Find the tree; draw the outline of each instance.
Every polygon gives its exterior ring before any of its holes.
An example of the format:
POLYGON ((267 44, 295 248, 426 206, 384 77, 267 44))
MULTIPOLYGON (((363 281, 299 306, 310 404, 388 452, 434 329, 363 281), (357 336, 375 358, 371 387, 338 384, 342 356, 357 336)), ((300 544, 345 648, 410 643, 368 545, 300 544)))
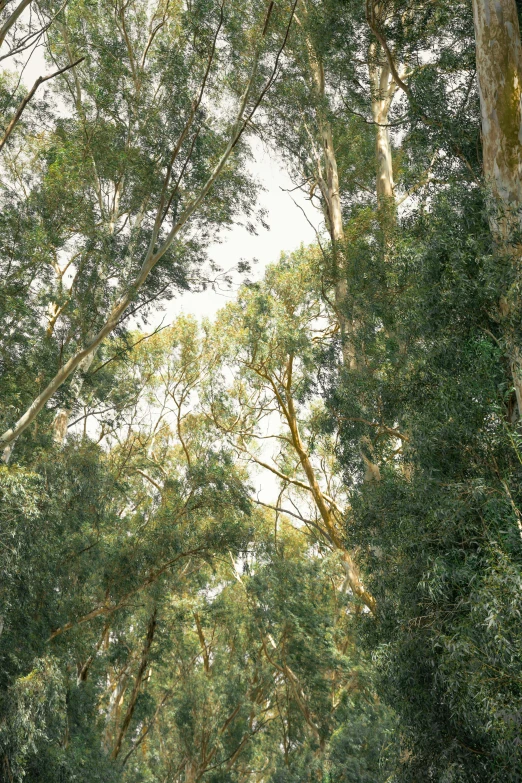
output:
MULTIPOLYGON (((380 757, 393 726, 393 716, 375 701, 369 666, 349 638, 350 604, 336 558, 319 549, 312 555, 308 537, 268 509, 252 507, 246 472, 236 465, 201 405, 201 383, 215 371, 214 352, 194 321, 182 318, 171 327, 139 341, 131 351, 121 351, 111 362, 113 397, 106 400, 97 445, 87 433, 69 436, 64 445, 46 458, 39 454, 33 474, 13 466, 3 468, 3 531, 13 544, 4 554, 3 634, 0 638, 4 681, 2 762, 15 781, 34 774, 44 756, 47 778, 138 780, 170 775, 177 780, 196 780, 217 775, 241 777, 254 768, 268 780, 296 774, 311 775, 330 764, 330 735, 337 729, 344 738, 355 724, 359 737, 366 737, 374 720, 382 727, 356 764, 387 776, 395 760, 390 748, 380 757)), ((99 416, 94 399, 86 416, 99 416)))
MULTIPOLYGON (((1 75, 0 96, 9 130, 1 151, 1 393, 4 430, 25 426, 12 460, 0 469, 0 767, 6 780, 210 783, 374 783, 516 781, 520 780, 522 484, 517 379, 520 305, 517 185, 519 110, 516 85, 520 40, 513 4, 368 2, 313 0, 257 6, 244 1, 97 5, 76 0, 56 9, 33 2, 7 30, 10 53, 35 31, 30 6, 44 19, 49 68, 61 72, 47 82, 61 102, 51 108, 44 91, 24 94, 10 74, 1 75), (127 323, 131 315, 145 322, 155 302, 199 281, 209 241, 255 209, 255 185, 246 171, 246 133, 255 132, 274 147, 325 218, 314 245, 280 257, 258 282, 245 284, 212 323, 184 317, 150 331, 127 323)), ((18 12, 3 4, 2 25, 18 12)))
MULTIPOLYGON (((317 252, 307 252, 303 249, 292 257, 282 258, 279 265, 270 267, 262 284, 244 288, 239 294, 237 304, 229 307, 218 321, 215 340, 218 355, 223 357, 221 369, 217 361, 211 379, 207 414, 225 435, 238 454, 276 475, 281 481, 280 502, 288 489, 304 490, 313 502, 318 517, 308 525, 318 532, 324 543, 340 553, 347 581, 352 591, 373 613, 376 609, 375 599, 364 587, 348 544, 343 539, 339 526, 343 513, 331 469, 328 445, 314 465, 313 426, 308 433, 309 445, 304 434, 310 425, 307 407, 317 353, 335 330, 319 294, 321 284, 315 269, 317 252), (273 465, 256 456, 256 446, 264 439, 274 439, 278 446, 273 465), (283 427, 281 433, 262 435, 268 417, 276 413, 283 427), (229 375, 237 380, 232 389, 225 383, 229 375), (327 489, 321 486, 321 477, 327 489)), ((298 512, 297 518, 307 522, 298 512)))
POLYGON ((490 204, 490 225, 500 253, 512 258, 505 292, 501 296, 500 311, 505 323, 506 351, 510 361, 519 414, 522 415, 522 368, 519 345, 520 338, 515 327, 520 297, 514 278, 518 278, 518 259, 519 255, 517 235, 520 229, 521 198, 520 177, 522 147, 519 135, 521 121, 520 98, 520 80, 522 76, 522 48, 516 3, 508 2, 494 8, 487 3, 475 2, 473 6, 476 47, 477 72, 480 94, 482 128, 484 177, 494 203, 490 204))
MULTIPOLYGON (((48 50, 52 59, 72 65, 78 50, 90 52, 90 61, 73 67, 61 96, 72 114, 68 121, 58 122, 48 161, 42 160, 45 178, 38 192, 43 226, 50 217, 50 261, 57 278, 58 301, 50 301, 47 338, 52 337, 59 318, 64 326, 63 344, 56 365, 45 372, 46 384, 20 417, 1 437, 9 457, 11 445, 77 369, 87 372, 97 347, 116 329, 131 303, 141 306, 184 276, 175 260, 181 252, 180 236, 196 212, 199 216, 198 228, 204 240, 219 226, 231 222, 238 207, 238 192, 247 210, 251 193, 243 174, 227 166, 253 113, 274 79, 294 14, 291 10, 282 39, 270 48, 266 44, 273 4, 266 11, 243 14, 243 27, 237 32, 234 14, 227 37, 228 18, 223 6, 217 5, 211 18, 205 4, 194 4, 186 12, 168 4, 146 9, 138 4, 113 7, 110 16, 84 12, 83 6, 68 5, 62 23, 54 27, 48 50), (226 87, 229 77, 245 85, 243 93, 231 115, 223 123, 218 105, 209 102, 210 94, 226 87), (232 77, 217 64, 230 51, 236 70, 232 77), (251 50, 249 29, 261 30, 256 46, 251 50), (69 288, 63 286, 66 270, 73 276, 69 288), (140 35, 143 25, 150 32, 145 42, 140 35), (245 58, 251 64, 244 73, 245 58)), ((20 212, 19 202, 11 206, 20 212)))

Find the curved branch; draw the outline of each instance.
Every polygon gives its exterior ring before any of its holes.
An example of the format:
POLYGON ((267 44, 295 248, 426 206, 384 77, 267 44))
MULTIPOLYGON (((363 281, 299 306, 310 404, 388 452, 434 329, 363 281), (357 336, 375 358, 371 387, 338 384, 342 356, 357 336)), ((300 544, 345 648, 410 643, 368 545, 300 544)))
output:
POLYGON ((129 704, 121 727, 116 740, 113 751, 111 755, 112 759, 116 759, 120 752, 122 743, 133 715, 139 691, 148 662, 149 655, 155 632, 156 624, 157 609, 154 607, 149 623, 148 627, 140 664, 135 681, 129 704))

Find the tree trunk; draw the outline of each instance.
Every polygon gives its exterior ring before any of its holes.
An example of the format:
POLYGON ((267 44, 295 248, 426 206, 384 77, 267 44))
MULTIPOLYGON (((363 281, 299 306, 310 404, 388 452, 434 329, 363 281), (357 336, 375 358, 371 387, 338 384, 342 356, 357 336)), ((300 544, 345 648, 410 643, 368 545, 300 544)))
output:
MULTIPOLYGON (((473 0, 477 72, 481 111, 484 176, 492 198, 490 221, 492 232, 501 252, 512 256, 517 265, 522 254, 520 245, 513 242, 513 233, 522 230, 522 50, 516 0, 473 0)), ((510 292, 503 299, 500 309, 505 318, 505 337, 520 417, 522 418, 522 361, 520 349, 512 326, 508 326, 508 317, 518 311, 517 293, 510 292)))
MULTIPOLYGON (((358 596, 371 612, 375 615, 377 611, 377 605, 375 599, 366 589, 361 580, 357 566, 351 555, 347 550, 338 532, 334 515, 320 488, 309 456, 301 439, 298 422, 291 390, 291 379, 286 388, 286 403, 283 407, 283 412, 287 420, 291 435, 293 445, 309 484, 315 502, 331 541, 335 548, 340 552, 346 579, 354 595, 358 596)), ((288 366, 291 367, 291 360, 288 366)))
POLYGON ((350 369, 357 369, 357 356, 352 335, 355 329, 355 322, 347 316, 346 309, 348 291, 346 266, 344 252, 345 237, 343 224, 337 163, 331 125, 324 112, 325 90, 325 78, 323 65, 313 46, 311 39, 307 37, 308 56, 317 106, 316 112, 317 122, 322 148, 322 158, 317 161, 317 178, 324 204, 325 215, 332 246, 334 274, 335 308, 341 332, 343 360, 344 365, 350 369), (324 177, 322 168, 324 162, 324 177))
POLYGON ((111 758, 116 759, 121 749, 123 741, 131 721, 134 711, 140 688, 148 663, 149 654, 154 637, 156 626, 156 608, 154 608, 148 626, 147 633, 142 653, 140 665, 137 673, 133 689, 124 719, 116 739, 112 753, 111 758))
MULTIPOLYGON (((71 408, 59 408, 56 414, 53 425, 53 434, 55 443, 59 445, 63 445, 67 434, 71 412, 71 408)), ((71 390, 76 398, 80 395, 83 384, 83 376, 76 374, 71 383, 71 390)), ((81 373, 87 373, 91 366, 95 356, 95 351, 86 357, 78 366, 81 373)))
POLYGON ((9 31, 14 25, 22 14, 25 9, 29 6, 32 0, 22 0, 19 4, 15 9, 8 17, 0 30, 0 46, 3 44, 6 36, 9 31))
POLYGON ((343 360, 345 366, 352 370, 357 369, 357 356, 353 336, 356 324, 346 313, 348 291, 347 274, 344 251, 345 236, 343 225, 338 171, 331 126, 327 120, 321 119, 321 127, 326 175, 326 180, 323 195, 327 207, 328 225, 332 246, 334 261, 335 291, 335 304, 341 332, 343 360))
MULTIPOLYGON (((248 113, 247 108, 252 96, 253 87, 257 76, 263 41, 266 37, 269 19, 274 3, 269 5, 259 45, 254 56, 250 76, 240 101, 227 145, 204 184, 188 203, 158 248, 157 243, 160 230, 167 214, 164 210, 172 169, 168 169, 168 174, 164 180, 163 193, 156 210, 156 217, 150 236, 149 245, 137 276, 129 284, 114 304, 103 325, 93 339, 68 360, 60 369, 42 392, 33 401, 29 407, 12 427, 0 435, 0 447, 4 447, 2 460, 7 463, 10 457, 14 442, 29 427, 52 396, 84 360, 93 355, 98 346, 115 330, 122 316, 143 286, 154 268, 168 250, 183 228, 197 211, 222 174, 246 128, 274 80, 280 56, 286 44, 298 0, 294 1, 284 40, 276 60, 274 71, 259 94, 252 110, 248 113)), ((172 154, 172 162, 176 158, 186 133, 190 127, 191 120, 182 133, 172 154)), ((197 101, 193 105, 191 117, 195 116, 197 101)), ((205 76, 200 93, 200 101, 205 87, 205 76)))
POLYGON ((496 231, 508 232, 514 223, 522 229, 522 122, 521 101, 522 79, 522 49, 516 4, 515 0, 473 0, 474 23, 475 27, 477 73, 480 98, 483 141, 483 163, 485 177, 493 195, 505 210, 505 217, 496 226, 496 231))
MULTIPOLYGON (((369 71, 371 86, 372 117, 376 125, 376 187, 377 199, 379 206, 394 201, 394 189, 392 159, 392 150, 388 125, 389 119, 389 111, 396 88, 388 62, 378 65, 372 64, 370 59, 369 71)), ((370 51, 370 58, 374 53, 370 51)))

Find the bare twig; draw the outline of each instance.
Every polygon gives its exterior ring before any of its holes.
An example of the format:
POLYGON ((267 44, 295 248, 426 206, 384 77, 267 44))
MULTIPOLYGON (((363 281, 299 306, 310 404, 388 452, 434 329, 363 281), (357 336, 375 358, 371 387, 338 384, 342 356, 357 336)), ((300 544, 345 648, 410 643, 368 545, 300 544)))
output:
POLYGON ((305 518, 298 514, 280 506, 273 506, 252 497, 252 501, 256 504, 280 513, 286 514, 295 518, 303 522, 305 525, 310 526, 317 530, 321 535, 323 537, 327 539, 333 544, 332 540, 327 531, 322 528, 316 523, 311 520, 305 518))

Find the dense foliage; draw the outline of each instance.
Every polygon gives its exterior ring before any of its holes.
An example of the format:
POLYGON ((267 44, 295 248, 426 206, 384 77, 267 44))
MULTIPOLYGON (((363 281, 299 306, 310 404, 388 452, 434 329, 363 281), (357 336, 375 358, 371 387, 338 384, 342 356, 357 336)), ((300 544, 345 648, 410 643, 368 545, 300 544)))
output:
POLYGON ((313 783, 491 783, 522 780, 522 352, 520 263, 522 46, 515 0, 421 3, 338 0, 222 0, 66 0, 0 0, 0 701, 0 780, 12 783, 313 783), (263 218, 249 162, 252 136, 268 146, 318 212, 317 243, 267 261, 263 279, 245 282, 212 322, 184 316, 150 329, 171 298, 230 277, 212 263, 211 244, 240 222, 254 231, 263 218), (39 56, 47 77, 30 84, 23 74, 39 56))

